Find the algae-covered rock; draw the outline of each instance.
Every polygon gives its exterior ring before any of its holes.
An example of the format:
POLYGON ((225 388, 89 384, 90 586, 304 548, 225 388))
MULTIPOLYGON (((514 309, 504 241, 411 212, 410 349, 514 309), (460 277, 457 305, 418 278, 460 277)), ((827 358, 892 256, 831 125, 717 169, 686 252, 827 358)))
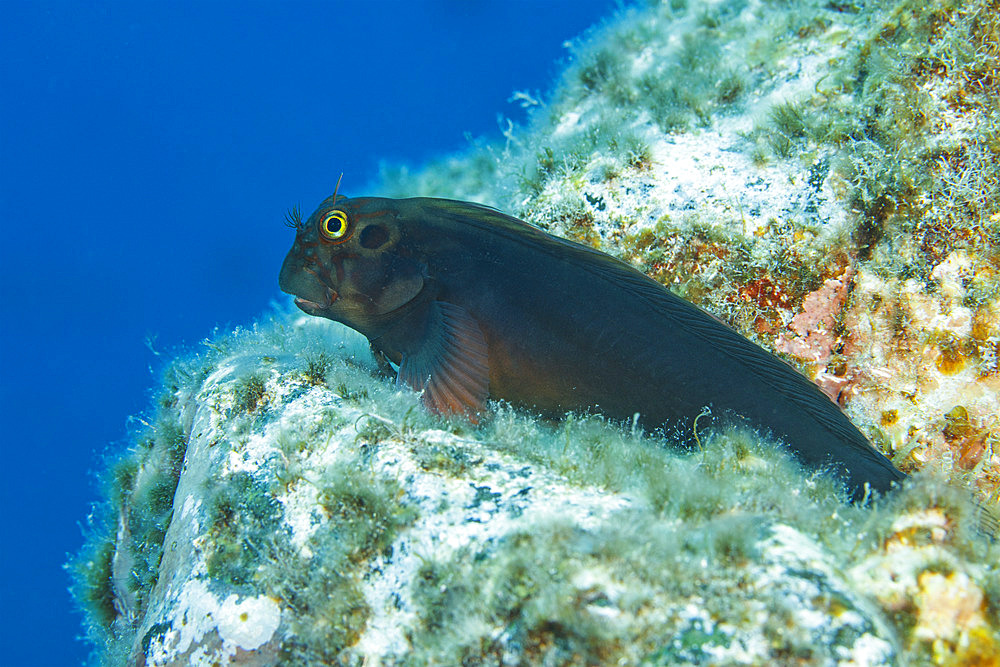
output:
POLYGON ((571 416, 561 423, 544 423, 500 405, 482 426, 429 417, 414 396, 379 377, 357 334, 328 322, 283 315, 268 324, 218 340, 209 352, 173 365, 153 433, 175 424, 186 447, 182 464, 159 466, 173 440, 146 440, 124 460, 138 470, 121 480, 109 528, 76 565, 105 615, 90 617, 108 664, 556 664, 723 664, 803 662, 809 664, 894 664, 908 655, 987 656, 996 654, 997 548, 978 533, 970 496, 935 479, 919 477, 898 494, 868 509, 845 505, 830 479, 804 472, 754 433, 729 431, 706 437, 701 453, 681 455, 664 442, 590 416, 571 416), (169 517, 147 501, 150 488, 175 486, 169 517), (157 563, 152 575, 136 578, 136 563, 157 563), (157 542, 147 525, 162 526, 157 542))
POLYGON ((381 189, 392 195, 433 195, 482 201, 627 260, 809 373, 910 477, 902 489, 863 508, 846 504, 832 479, 799 468, 756 432, 706 432, 696 453, 679 453, 668 439, 584 414, 550 422, 496 403, 479 425, 429 416, 414 395, 381 376, 361 337, 335 324, 285 312, 207 343, 206 349, 169 365, 154 413, 110 474, 88 544, 72 566, 100 664, 545 664, 997 664, 1000 659, 1000 548, 981 531, 979 506, 995 503, 1000 484, 998 355, 1000 350, 1000 198, 997 73, 1000 11, 989 3, 671 2, 629 10, 579 42, 560 83, 527 128, 511 128, 501 145, 484 144, 415 173, 387 167, 381 189))

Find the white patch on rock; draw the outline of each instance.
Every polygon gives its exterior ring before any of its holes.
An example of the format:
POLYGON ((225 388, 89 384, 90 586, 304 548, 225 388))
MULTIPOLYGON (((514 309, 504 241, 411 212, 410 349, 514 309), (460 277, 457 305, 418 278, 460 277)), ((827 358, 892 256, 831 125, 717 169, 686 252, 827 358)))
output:
POLYGON ((281 610, 277 603, 269 597, 263 596, 240 599, 236 594, 230 594, 213 615, 217 625, 218 632, 224 643, 232 644, 246 650, 255 650, 272 638, 280 622, 281 610))
POLYGON ((272 639, 280 622, 281 611, 276 602, 264 596, 241 599, 233 593, 222 602, 209 590, 206 582, 200 579, 191 579, 186 582, 172 611, 169 630, 151 638, 145 662, 149 666, 174 664, 186 656, 188 664, 201 664, 228 665, 238 649, 249 651, 257 649, 272 639), (211 638, 216 633, 221 641, 221 646, 215 646, 211 638))

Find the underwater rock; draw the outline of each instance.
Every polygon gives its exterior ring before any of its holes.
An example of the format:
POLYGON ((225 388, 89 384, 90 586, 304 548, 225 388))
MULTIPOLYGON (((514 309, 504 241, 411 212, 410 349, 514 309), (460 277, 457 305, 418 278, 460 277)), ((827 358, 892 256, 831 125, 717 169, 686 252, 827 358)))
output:
POLYGON ((359 335, 329 321, 284 315, 251 331, 240 331, 212 342, 212 350, 179 362, 169 372, 152 434, 125 460, 133 473, 121 474, 112 529, 95 541, 92 556, 107 554, 107 569, 91 559, 77 564, 86 582, 106 664, 712 664, 780 663, 889 665, 913 655, 933 654, 958 659, 997 654, 998 548, 976 532, 976 512, 967 494, 919 474, 903 491, 866 509, 844 503, 830 478, 805 472, 754 432, 727 431, 704 438, 702 452, 684 456, 656 438, 623 429, 594 415, 547 423, 496 404, 490 422, 475 426, 426 414, 414 392, 400 391, 381 378, 359 335), (177 441, 154 433, 179 429, 184 444, 183 464, 160 466, 164 453, 177 441), (172 514, 162 518, 150 490, 173 485, 172 514), (154 577, 137 577, 139 563, 156 562, 154 577), (159 542, 148 525, 159 522, 163 531, 159 542), (106 616, 98 627, 96 610, 102 600, 106 616))
POLYGON ((108 476, 108 498, 73 569, 97 663, 106 664, 857 664, 995 664, 1000 657, 1000 547, 980 534, 973 492, 988 506, 1000 492, 1000 371, 1000 139, 996 65, 1000 57, 1000 13, 979 1, 861 5, 857 3, 675 2, 629 10, 579 42, 558 87, 527 128, 511 128, 502 145, 483 144, 417 172, 387 169, 381 194, 479 200, 624 259, 795 364, 839 400, 858 427, 911 476, 900 490, 864 509, 846 503, 831 479, 801 470, 756 432, 706 433, 696 453, 680 454, 664 439, 581 414, 553 424, 497 403, 479 426, 426 414, 415 395, 382 379, 362 340, 341 326, 282 312, 249 330, 221 336, 167 368, 155 413, 108 476))

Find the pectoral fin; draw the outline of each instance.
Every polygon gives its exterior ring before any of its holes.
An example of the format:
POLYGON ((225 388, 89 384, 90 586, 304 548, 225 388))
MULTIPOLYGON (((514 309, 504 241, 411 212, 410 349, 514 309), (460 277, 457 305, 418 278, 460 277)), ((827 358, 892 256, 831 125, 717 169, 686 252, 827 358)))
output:
POLYGON ((423 392, 422 400, 427 408, 438 414, 465 414, 475 423, 475 414, 482 410, 488 395, 489 385, 488 351, 485 339, 475 319, 460 306, 435 300, 429 307, 422 340, 412 352, 404 354, 397 375, 397 382, 423 392))

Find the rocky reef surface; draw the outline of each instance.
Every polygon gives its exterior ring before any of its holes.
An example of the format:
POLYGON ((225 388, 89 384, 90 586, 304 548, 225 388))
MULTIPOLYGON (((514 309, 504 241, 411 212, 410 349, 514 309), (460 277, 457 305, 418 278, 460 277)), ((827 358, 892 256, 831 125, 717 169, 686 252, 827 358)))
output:
POLYGON ((517 94, 533 110, 528 127, 507 126, 504 138, 414 171, 387 165, 379 189, 391 196, 429 195, 482 201, 628 261, 799 367, 841 404, 859 427, 911 477, 901 490, 862 509, 843 502, 832 480, 801 470, 754 432, 711 433, 696 454, 681 454, 663 440, 585 414, 550 423, 498 404, 480 426, 426 415, 415 396, 379 376, 362 339, 340 326, 286 311, 216 339, 167 367, 160 397, 130 451, 109 468, 106 501, 94 515, 92 536, 72 567, 98 664, 818 664, 997 664, 1000 660, 1000 547, 983 534, 980 506, 995 506, 1000 490, 1000 100, 1000 7, 994 2, 671 2, 629 9, 572 45, 573 57, 549 98, 517 94))

